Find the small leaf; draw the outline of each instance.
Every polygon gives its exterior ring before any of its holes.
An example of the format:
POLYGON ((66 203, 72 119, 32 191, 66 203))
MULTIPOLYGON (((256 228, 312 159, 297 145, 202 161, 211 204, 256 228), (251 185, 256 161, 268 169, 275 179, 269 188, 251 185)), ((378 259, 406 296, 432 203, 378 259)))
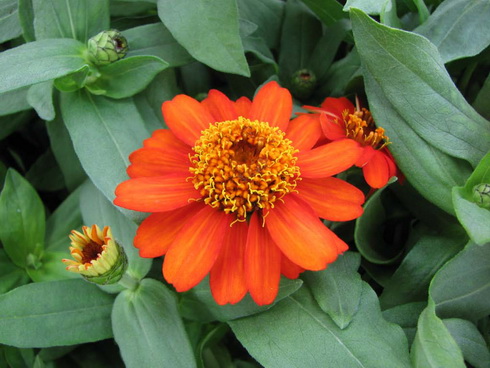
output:
POLYGON ((81 276, 75 273, 67 271, 65 265, 61 261, 62 259, 71 258, 68 245, 63 252, 52 252, 46 251, 43 255, 40 261, 41 263, 40 267, 35 269, 33 268, 28 268, 27 272, 30 278, 35 282, 55 281, 60 280, 73 279, 77 279, 81 276))
POLYGON ((329 26, 335 23, 340 20, 348 17, 347 13, 343 12, 342 5, 338 1, 334 0, 302 0, 319 18, 325 25, 329 26))
POLYGON ((59 91, 64 92, 74 92, 84 87, 90 72, 93 68, 88 65, 84 65, 84 66, 77 70, 73 72, 61 77, 54 80, 54 85, 59 91))
POLYGON ((2 0, 0 3, 0 44, 20 36, 22 33, 22 29, 19 22, 18 13, 18 4, 17 0, 2 0))
POLYGON ((158 14, 163 23, 167 27, 178 42, 196 59, 216 70, 224 72, 237 74, 249 77, 250 73, 239 34, 238 11, 236 1, 222 0, 215 0, 211 2, 203 0, 181 0, 177 2, 171 2, 164 0, 158 0, 158 14))
POLYGON ((112 323, 115 339, 120 348, 121 354, 125 363, 128 368, 137 367, 176 367, 189 368, 196 367, 194 355, 189 343, 181 318, 178 313, 175 298, 163 284, 155 280, 145 278, 135 291, 126 290, 119 294, 115 302, 112 317, 112 323))
POLYGON ((411 303, 403 304, 392 308, 384 310, 382 313, 384 318, 388 321, 396 324, 402 327, 407 337, 409 345, 412 345, 416 333, 418 320, 421 313, 425 308, 428 304, 425 302, 415 302, 411 303))
POLYGON ((37 283, 22 286, 0 296, 0 343, 20 347, 45 347, 77 344, 101 340, 112 337, 112 332, 110 324, 110 315, 113 303, 113 297, 103 292, 96 286, 80 279, 37 283), (25 303, 29 300, 36 302, 25 303))
POLYGON ((30 168, 25 177, 38 191, 53 192, 64 189, 64 184, 63 175, 57 163, 51 150, 48 147, 48 150, 39 156, 39 157, 30 168))
POLYGON ((306 272, 302 277, 311 290, 314 297, 323 311, 328 314, 341 330, 347 327, 357 312, 359 307, 362 289, 361 277, 357 272, 361 261, 359 253, 347 252, 342 255, 324 271, 314 272, 306 272))
POLYGON ((0 294, 5 293, 17 287, 25 284, 30 281, 29 277, 24 269, 20 268, 14 264, 12 262, 3 249, 0 249, 0 294))
POLYGON ((24 178, 13 169, 9 169, 7 175, 3 189, 0 195, 0 238, 3 244, 5 251, 16 265, 23 268, 28 266, 28 256, 40 257, 44 245, 45 225, 45 213, 43 203, 34 189, 24 178))
POLYGON ((53 81, 47 81, 31 86, 29 89, 27 96, 27 100, 30 105, 35 109, 40 118, 44 120, 53 120, 55 117, 55 112, 53 104, 53 100, 52 96, 53 90, 53 81))

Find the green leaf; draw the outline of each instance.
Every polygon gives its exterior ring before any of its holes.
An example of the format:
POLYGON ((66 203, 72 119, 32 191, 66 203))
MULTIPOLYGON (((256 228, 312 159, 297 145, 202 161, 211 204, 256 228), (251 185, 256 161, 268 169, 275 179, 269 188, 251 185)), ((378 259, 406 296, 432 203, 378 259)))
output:
POLYGON ((348 17, 347 13, 343 12, 343 7, 338 1, 334 0, 302 0, 319 18, 325 25, 329 26, 335 23, 340 20, 348 17))
POLYGON ((68 246, 69 242, 67 240, 67 245, 64 251, 60 252, 45 252, 40 260, 40 266, 37 268, 28 268, 27 272, 30 278, 35 282, 53 281, 70 279, 79 279, 80 275, 66 270, 66 266, 62 263, 61 259, 71 259, 71 258, 68 246))
POLYGON ((65 189, 64 182, 62 173, 57 163, 51 150, 49 149, 38 157, 25 176, 34 188, 39 191, 52 192, 65 189))
POLYGON ((14 132, 19 129, 25 124, 31 121, 34 115, 33 111, 27 110, 12 115, 0 116, 0 127, 1 125, 0 134, 0 140, 5 138, 14 132))
POLYGON ((19 22, 18 13, 18 4, 17 0, 0 0, 0 43, 10 40, 19 36, 22 34, 22 29, 19 22))
POLYGON ((139 280, 143 278, 148 272, 151 266, 152 259, 139 257, 138 251, 133 245, 133 240, 138 226, 117 210, 115 206, 105 198, 101 192, 91 183, 87 183, 82 186, 80 201, 80 207, 85 225, 90 226, 96 223, 99 227, 108 226, 112 227, 112 233, 116 241, 123 247, 128 259, 128 267, 127 271, 130 275, 139 280))
POLYGON ((103 292, 96 286, 80 279, 37 283, 22 286, 0 296, 0 343, 20 347, 46 347, 64 345, 71 345, 96 341, 112 337, 112 332, 110 322, 110 315, 113 303, 113 297, 103 292), (25 303, 30 300, 35 302, 25 303))
POLYGON ((325 96, 343 96, 347 94, 346 92, 349 86, 356 78, 361 76, 361 62, 355 46, 347 56, 337 61, 332 63, 331 67, 327 70, 324 77, 323 76, 324 85, 319 88, 319 93, 322 93, 322 98, 325 96))
POLYGON ((34 22, 34 14, 33 9, 32 0, 18 0, 18 10, 19 22, 21 26, 23 34, 23 38, 24 38, 26 42, 31 42, 36 39, 35 34, 33 22, 34 22))
POLYGON ((403 304, 392 308, 384 310, 382 313, 384 318, 389 322, 397 324, 401 326, 406 334, 409 345, 413 345, 412 344, 414 340, 417 328, 418 319, 421 313, 425 308, 428 304, 425 302, 415 302, 411 303, 403 304))
MULTIPOLYGON (((212 296, 207 276, 203 281, 188 292, 182 294, 179 304, 179 309, 184 317, 191 320, 197 320, 203 322, 208 322, 216 320, 221 321, 227 321, 255 314, 270 309, 273 305, 258 306, 248 294, 238 303, 234 305, 227 304, 222 306, 218 305, 212 296)), ((298 279, 293 280, 282 278, 280 282, 279 291, 274 303, 276 303, 299 289, 303 283, 298 279)))
POLYGON ((475 99, 473 103, 473 107, 474 107, 476 111, 486 118, 490 120, 490 106, 487 102, 490 98, 490 76, 489 74, 475 99))
POLYGON ((150 279, 144 279, 135 291, 126 290, 119 294, 114 304, 112 316, 112 323, 115 339, 119 347, 125 364, 128 368, 137 367, 159 367, 163 366, 189 368, 196 366, 194 355, 189 343, 181 318, 178 313, 175 298, 169 290, 160 282, 150 279))
POLYGON ((54 80, 54 85, 59 91, 64 92, 74 92, 84 87, 90 73, 94 68, 88 65, 84 65, 84 66, 77 70, 62 77, 58 78, 54 80))
POLYGON ((23 368, 29 368, 33 367, 33 363, 35 358, 34 355, 34 350, 29 348, 23 349, 19 349, 9 346, 5 346, 5 355, 7 363, 8 363, 8 367, 23 368))
POLYGON ((405 257, 396 271, 385 286, 383 292, 380 297, 380 302, 383 309, 394 307, 394 306, 411 302, 424 301, 427 299, 429 284, 433 276, 442 266, 446 262, 459 252, 467 242, 467 235, 461 232, 457 233, 447 231, 446 233, 438 236, 427 235, 423 235, 417 242, 405 257))
POLYGON ((461 58, 473 56, 478 54, 490 45, 490 24, 488 20, 490 17, 490 0, 454 0, 450 1, 444 1, 424 23, 413 31, 428 38, 438 49, 444 63, 461 58))
POLYGON ((36 35, 36 39, 65 38, 70 38, 85 42, 91 37, 100 32, 109 28, 109 0, 68 0, 64 1, 50 0, 32 0, 34 12, 34 26, 36 35))
POLYGON ((76 152, 85 171, 92 181, 111 202, 115 198, 114 191, 117 185, 128 178, 126 174, 126 168, 129 164, 128 154, 141 147, 143 141, 149 134, 134 104, 132 99, 112 100, 102 96, 95 96, 85 91, 81 90, 73 93, 62 93, 61 98, 61 107, 63 119, 68 130, 76 152))
POLYGON ((130 57, 140 55, 150 55, 155 56, 167 62, 169 67, 178 67, 189 63, 194 60, 189 54, 175 39, 167 28, 160 22, 155 24, 149 24, 129 29, 122 32, 126 38, 130 47, 127 56, 130 57))
POLYGON ((361 298, 359 309, 348 327, 342 330, 320 309, 306 288, 302 288, 296 293, 288 297, 266 312, 253 316, 229 322, 237 338, 254 358, 265 367, 315 367, 324 366, 326 361, 331 367, 391 367, 410 367, 406 338, 400 327, 387 322, 382 318, 376 295, 367 284, 363 283, 361 298))
POLYGON ((27 101, 27 97, 28 87, 24 87, 18 89, 6 92, 0 94, 0 116, 12 114, 17 112, 26 110, 31 108, 27 101))
POLYGON ((153 56, 136 56, 120 60, 114 63, 99 68, 101 75, 92 83, 87 83, 86 88, 93 93, 99 95, 104 95, 109 97, 118 99, 130 97, 144 89, 153 79, 158 73, 167 68, 169 64, 157 57, 153 56))
POLYGON ((31 255, 35 257, 39 257, 42 251, 44 245, 45 225, 45 215, 43 203, 32 186, 19 174, 14 169, 9 169, 6 177, 4 186, 0 196, 0 238, 3 244, 5 251, 16 265, 23 268, 28 266, 28 257, 31 255))
POLYGON ((490 222, 490 210, 479 206, 473 197, 473 188, 477 185, 484 183, 490 183, 490 153, 488 153, 481 161, 473 173, 468 179, 464 187, 457 187, 453 188, 453 202, 456 214, 460 222, 463 226, 472 240, 479 245, 482 245, 490 242, 490 227, 486 225, 490 222))
MULTIPOLYGON (((367 80, 368 92, 372 87, 368 84, 375 83, 378 89, 379 97, 386 100, 384 105, 387 113, 396 115, 396 120, 402 121, 377 120, 378 124, 384 128, 393 142, 393 151, 395 158, 399 159, 399 152, 395 151, 399 142, 394 131, 400 125, 406 125, 431 145, 451 156, 467 160, 475 167, 490 146, 490 123, 477 114, 456 88, 445 68, 436 48, 424 38, 415 34, 387 27, 377 23, 361 11, 354 9, 350 10, 356 44, 364 69, 364 75, 367 80)), ((410 145, 411 149, 419 148, 414 145, 410 145)), ((371 92, 367 95, 371 99, 371 92)))
POLYGON ((0 80, 2 80, 0 87, 0 93, 12 90, 57 78, 70 73, 80 68, 86 64, 83 55, 86 46, 77 41, 70 39, 50 39, 27 43, 18 47, 5 51, 0 54, 0 80))
POLYGON ((437 313, 442 318, 449 318, 454 317, 466 319, 473 321, 484 317, 490 314, 490 248, 488 244, 484 246, 479 246, 470 242, 462 251, 438 271, 431 283, 429 291, 430 295, 434 301, 437 313))
POLYGON ((448 368, 465 368, 463 357, 460 349, 443 323, 436 315, 434 311, 434 307, 431 302, 421 314, 418 323, 418 327, 414 342, 412 346, 411 353, 412 367, 417 368, 437 368, 441 367, 448 368))
POLYGON ((53 81, 47 81, 31 86, 28 91, 27 98, 28 103, 35 109, 40 118, 47 121, 55 119, 55 112, 52 95, 53 91, 53 81))
POLYGON ((361 260, 358 253, 347 252, 342 255, 324 271, 314 272, 306 272, 302 277, 311 290, 314 297, 322 310, 329 315, 336 324, 342 329, 346 328, 350 323, 358 310, 361 296, 362 288, 361 278, 357 271, 360 265, 361 260))
POLYGON ((0 294, 6 293, 10 290, 27 283, 30 281, 29 277, 25 271, 25 270, 14 265, 3 249, 0 249, 0 294))
POLYGON ((163 23, 167 27, 178 42, 196 59, 216 70, 248 77, 250 73, 244 53, 243 47, 239 35, 238 13, 236 1, 222 0, 216 0, 211 2, 203 0, 181 0, 177 2, 171 2, 164 0, 158 0, 158 14, 163 23))
POLYGON ((476 368, 488 368, 490 365, 490 353, 483 337, 474 324, 466 320, 460 319, 446 319, 442 321, 462 351, 465 360, 476 368))

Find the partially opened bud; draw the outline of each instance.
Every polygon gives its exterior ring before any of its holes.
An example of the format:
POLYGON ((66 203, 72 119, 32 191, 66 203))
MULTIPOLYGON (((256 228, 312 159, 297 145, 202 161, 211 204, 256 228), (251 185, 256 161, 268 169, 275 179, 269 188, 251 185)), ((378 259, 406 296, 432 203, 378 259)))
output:
POLYGON ((65 259, 62 260, 65 264, 68 271, 79 273, 87 280, 101 285, 112 284, 120 280, 126 270, 127 264, 127 258, 122 248, 114 241, 110 227, 106 226, 101 230, 96 224, 91 227, 82 226, 83 234, 73 229, 70 236, 71 244, 70 250, 73 260, 65 259))
POLYGON ((106 65, 116 61, 124 57, 128 50, 128 44, 126 39, 118 30, 109 30, 107 31, 103 31, 88 40, 88 52, 93 63, 99 65, 106 65))
POLYGON ((476 185, 473 189, 473 199, 475 203, 479 206, 483 208, 490 209, 490 183, 483 183, 476 185))

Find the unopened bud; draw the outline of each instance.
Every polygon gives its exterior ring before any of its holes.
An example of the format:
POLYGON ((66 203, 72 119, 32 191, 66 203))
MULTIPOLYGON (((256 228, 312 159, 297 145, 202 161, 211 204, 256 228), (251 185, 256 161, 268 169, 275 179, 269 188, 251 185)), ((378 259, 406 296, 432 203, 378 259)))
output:
POLYGON ((124 57, 128 50, 128 44, 126 39, 118 30, 109 30, 107 31, 102 31, 88 40, 88 52, 93 63, 97 65, 106 65, 116 61, 124 57))
POLYGON ((317 79, 315 75, 312 70, 306 69, 301 69, 296 72, 292 75, 291 82, 291 91, 294 96, 300 99, 304 99, 309 97, 313 92, 317 82, 317 79))
POLYGON ((483 183, 476 185, 473 189, 473 199, 475 203, 479 206, 483 208, 490 209, 490 184, 488 183, 483 183))

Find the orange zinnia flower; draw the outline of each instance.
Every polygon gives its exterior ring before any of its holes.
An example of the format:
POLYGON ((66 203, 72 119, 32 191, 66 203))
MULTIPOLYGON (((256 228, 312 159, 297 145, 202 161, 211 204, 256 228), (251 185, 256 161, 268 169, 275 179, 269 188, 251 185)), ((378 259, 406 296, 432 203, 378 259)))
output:
POLYGON ((142 257, 157 257, 165 254, 163 276, 180 292, 194 287, 209 273, 212 293, 218 304, 238 303, 248 291, 258 305, 271 304, 277 295, 280 275, 295 279, 304 270, 322 270, 349 247, 321 222, 319 217, 336 221, 344 221, 356 218, 362 214, 363 193, 352 185, 331 176, 349 168, 363 154, 359 144, 349 138, 312 149, 314 143, 305 138, 309 133, 308 128, 289 130, 289 119, 292 112, 292 99, 289 92, 272 81, 260 89, 253 101, 243 97, 234 102, 217 90, 211 90, 202 103, 184 94, 162 104, 162 111, 169 130, 157 130, 144 143, 144 147, 131 154, 128 175, 132 178, 117 186, 115 204, 124 208, 151 213, 139 227, 134 242, 142 257))
POLYGON ((384 129, 380 127, 376 127, 370 111, 364 108, 356 107, 346 97, 336 98, 327 97, 323 102, 319 108, 311 106, 303 106, 303 108, 315 112, 315 116, 319 119, 321 129, 325 137, 331 141, 341 140, 348 138, 358 142, 363 148, 363 153, 355 165, 362 168, 364 177, 367 183, 373 188, 380 188, 387 184, 390 178, 397 175, 398 170, 393 157, 387 148, 389 140, 385 133, 384 129))

